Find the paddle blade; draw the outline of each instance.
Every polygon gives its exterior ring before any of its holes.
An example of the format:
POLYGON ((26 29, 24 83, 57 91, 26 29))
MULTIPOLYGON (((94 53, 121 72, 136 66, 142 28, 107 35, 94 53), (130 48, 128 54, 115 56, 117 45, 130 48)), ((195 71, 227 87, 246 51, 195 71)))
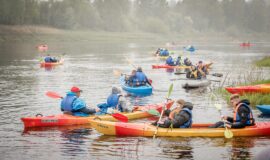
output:
POLYGON ((116 76, 121 76, 123 74, 118 70, 113 70, 113 74, 116 76))
POLYGON ((126 122, 124 123, 128 122, 128 117, 122 114, 118 113, 113 113, 115 114, 112 114, 113 117, 118 120, 122 122, 126 122))
POLYGON ((173 89, 173 83, 172 83, 169 88, 169 89, 168 93, 167 98, 169 98, 173 89))
POLYGON ((215 107, 220 111, 222 107, 222 105, 220 104, 215 104, 215 107))
POLYGON ((47 94, 46 95, 51 98, 56 98, 56 99, 60 98, 64 98, 58 94, 58 93, 50 91, 49 91, 45 93, 47 94))
POLYGON ((226 128, 224 134, 225 138, 229 138, 228 139, 233 137, 233 132, 230 130, 226 128))
POLYGON ((147 111, 149 114, 156 116, 160 116, 160 113, 155 109, 151 109, 147 111))

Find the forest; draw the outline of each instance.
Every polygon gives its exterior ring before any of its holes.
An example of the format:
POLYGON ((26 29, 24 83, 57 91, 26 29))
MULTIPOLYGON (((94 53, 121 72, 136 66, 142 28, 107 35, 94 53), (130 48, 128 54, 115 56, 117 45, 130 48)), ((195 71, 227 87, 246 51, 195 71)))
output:
POLYGON ((163 33, 180 33, 193 32, 197 33, 204 32, 223 32, 231 34, 238 33, 258 33, 269 34, 270 22, 270 3, 266 0, 181 0, 179 1, 153 0, 67 0, 0 0, 0 25, 30 25, 45 26, 69 30, 89 30, 98 31, 121 32, 140 32, 163 33))

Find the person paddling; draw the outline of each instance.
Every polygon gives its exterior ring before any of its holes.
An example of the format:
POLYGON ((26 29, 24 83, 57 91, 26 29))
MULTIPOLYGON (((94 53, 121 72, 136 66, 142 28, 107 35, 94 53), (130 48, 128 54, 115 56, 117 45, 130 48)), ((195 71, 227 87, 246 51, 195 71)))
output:
POLYGON ((105 103, 98 104, 99 109, 100 107, 100 112, 96 114, 111 114, 119 112, 129 112, 133 111, 127 106, 127 103, 125 98, 121 93, 121 89, 120 89, 117 87, 112 87, 112 91, 110 95, 107 98, 107 102, 105 103))
POLYGON ((138 67, 136 73, 136 86, 143 86, 147 84, 149 84, 151 87, 151 84, 147 77, 142 70, 142 68, 140 67, 138 67))
POLYGON ((67 92, 66 96, 62 99, 61 104, 61 111, 65 112, 63 113, 71 114, 75 116, 88 116, 95 113, 99 111, 99 110, 97 107, 96 109, 88 108, 84 100, 80 98, 79 98, 81 94, 82 90, 79 88, 75 86, 71 88, 69 92, 67 92))
POLYGON ((136 70, 132 70, 131 75, 127 75, 125 78, 126 85, 127 83, 128 85, 133 87, 136 86, 137 81, 136 78, 136 70))
MULTIPOLYGON (((237 94, 232 94, 230 97, 230 102, 233 107, 234 116, 232 117, 222 116, 221 118, 225 120, 225 123, 226 127, 231 128, 243 128, 246 126, 251 126, 255 125, 255 119, 254 119, 252 111, 249 105, 251 105, 250 104, 249 100, 245 99, 244 100, 240 100, 240 96, 237 94)), ((215 124, 209 127, 210 128, 223 128, 224 126, 224 121, 220 121, 215 124)))
POLYGON ((156 126, 158 123, 159 123, 159 127, 166 128, 172 127, 173 128, 191 128, 192 124, 192 114, 193 104, 189 102, 185 102, 184 100, 180 99, 176 101, 176 108, 173 110, 172 111, 168 110, 165 111, 165 115, 167 116, 163 122, 156 122, 152 124, 156 126))

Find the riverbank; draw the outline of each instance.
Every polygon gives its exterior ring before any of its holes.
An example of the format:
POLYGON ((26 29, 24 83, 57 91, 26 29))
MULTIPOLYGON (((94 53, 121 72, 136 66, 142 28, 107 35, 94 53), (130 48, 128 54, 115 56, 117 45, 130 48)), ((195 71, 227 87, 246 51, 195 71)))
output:
POLYGON ((259 67, 270 67, 270 56, 266 56, 268 57, 265 57, 262 59, 255 62, 255 64, 259 67))
POLYGON ((14 26, 4 25, 0 25, 0 42, 36 42, 41 43, 65 41, 106 41, 114 43, 123 41, 126 42, 142 41, 163 42, 173 42, 176 44, 182 44, 184 45, 192 43, 236 43, 240 43, 244 40, 255 41, 257 42, 269 40, 270 42, 270 38, 267 38, 262 35, 247 35, 229 36, 222 33, 209 32, 198 33, 200 32, 192 33, 189 32, 185 33, 176 33, 160 34, 141 32, 107 32, 99 30, 65 30, 43 26, 34 26, 20 25, 14 26))

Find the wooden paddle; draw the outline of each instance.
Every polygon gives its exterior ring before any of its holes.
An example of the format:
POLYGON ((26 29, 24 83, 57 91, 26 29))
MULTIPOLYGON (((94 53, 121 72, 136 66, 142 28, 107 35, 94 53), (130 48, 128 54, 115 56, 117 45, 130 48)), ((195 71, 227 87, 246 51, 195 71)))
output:
MULTIPOLYGON (((233 132, 227 128, 224 118, 223 120, 225 129, 224 134, 225 138, 229 138, 228 139, 233 137, 233 132)), ((215 106, 218 110, 220 114, 220 117, 222 115, 221 112, 222 105, 220 104, 215 104, 215 106)))
MULTIPOLYGON (((173 83, 172 83, 169 88, 168 93, 166 99, 167 102, 169 98, 173 89, 173 83)), ((162 109, 158 122, 161 120, 163 113, 165 109, 165 107, 167 103, 165 103, 162 109)), ((158 131, 159 123, 157 123, 157 127, 155 132, 153 136, 153 138, 155 138, 158 131)))
MULTIPOLYGON (((122 122, 128 122, 128 117, 122 114, 118 113, 113 113, 115 114, 111 114, 111 116, 118 120, 122 122)), ((58 94, 58 93, 50 91, 49 91, 45 93, 47 94, 46 95, 51 98, 59 99, 59 98, 63 99, 63 97, 58 94)))

